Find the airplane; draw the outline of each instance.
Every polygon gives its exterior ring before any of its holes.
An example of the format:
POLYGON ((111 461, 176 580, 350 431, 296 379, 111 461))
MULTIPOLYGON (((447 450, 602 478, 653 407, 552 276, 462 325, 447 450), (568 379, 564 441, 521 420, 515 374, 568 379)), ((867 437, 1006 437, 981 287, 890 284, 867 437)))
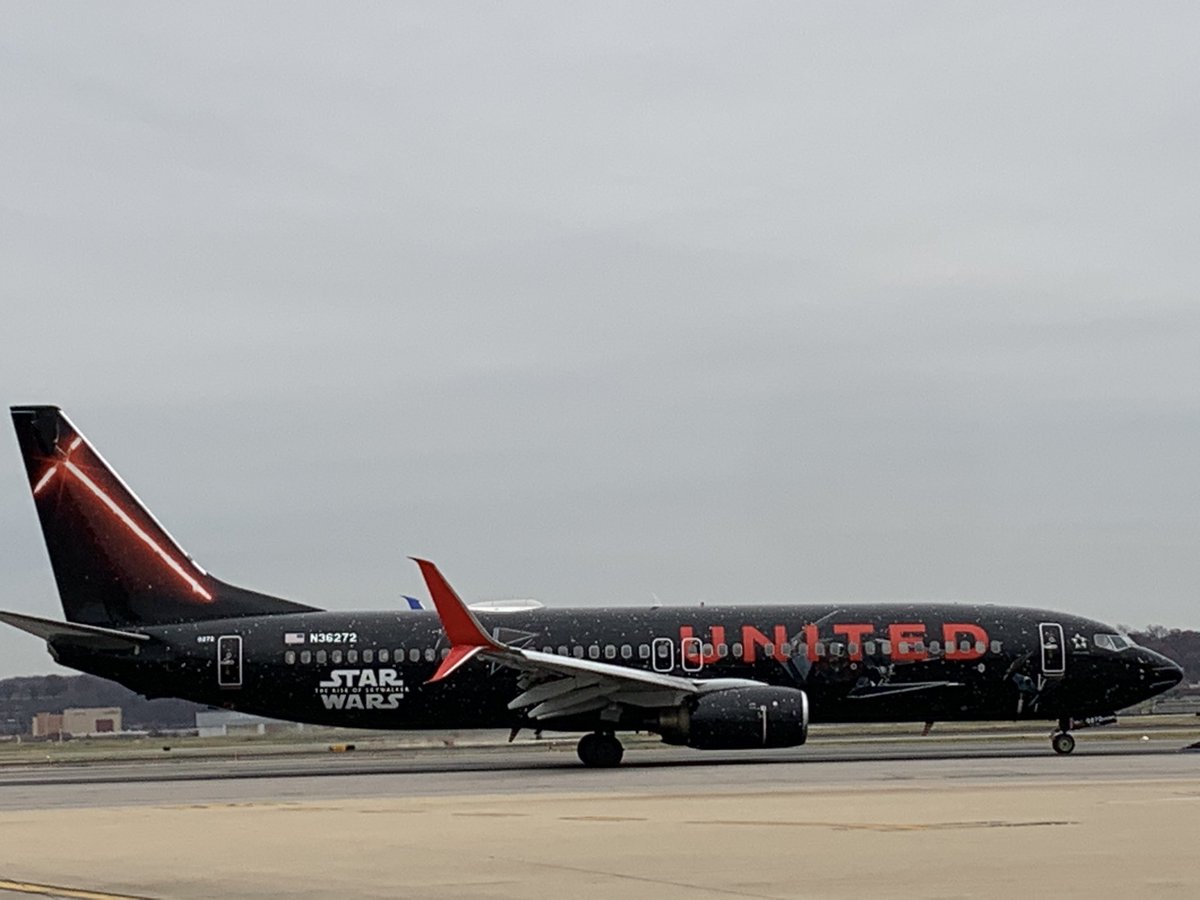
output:
POLYGON ((1056 722, 1050 745, 1060 755, 1075 750, 1074 730, 1114 722, 1117 712, 1179 684, 1184 671, 1169 658, 1135 644, 1115 627, 1077 615, 1022 607, 938 603, 745 605, 550 609, 535 602, 465 604, 432 561, 416 559, 435 610, 332 612, 234 586, 207 573, 167 532, 66 416, 56 406, 14 406, 11 412, 66 620, 0 611, 0 621, 42 638, 57 663, 121 683, 146 697, 174 697, 296 722, 373 729, 508 729, 512 738, 521 729, 584 732, 576 751, 587 767, 616 767, 624 755, 617 732, 650 731, 669 744, 712 750, 796 747, 805 743, 811 723, 915 722, 1029 720, 1056 722))

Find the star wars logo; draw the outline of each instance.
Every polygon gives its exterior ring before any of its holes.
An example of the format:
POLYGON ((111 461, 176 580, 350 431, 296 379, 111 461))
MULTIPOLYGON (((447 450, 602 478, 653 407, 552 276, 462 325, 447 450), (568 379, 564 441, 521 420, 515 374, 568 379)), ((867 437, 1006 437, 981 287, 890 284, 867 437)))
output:
POLYGON ((364 669, 346 668, 332 670, 327 678, 318 683, 317 692, 326 709, 353 710, 387 710, 398 709, 400 701, 407 692, 404 682, 395 668, 364 669))

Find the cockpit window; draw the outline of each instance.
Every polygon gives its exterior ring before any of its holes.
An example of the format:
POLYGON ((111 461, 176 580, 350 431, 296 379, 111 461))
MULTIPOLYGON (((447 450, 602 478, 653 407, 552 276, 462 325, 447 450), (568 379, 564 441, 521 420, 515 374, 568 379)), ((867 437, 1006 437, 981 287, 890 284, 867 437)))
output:
POLYGON ((1132 641, 1123 635, 1099 633, 1093 636, 1094 643, 1099 648, 1114 651, 1119 651, 1134 646, 1132 641))

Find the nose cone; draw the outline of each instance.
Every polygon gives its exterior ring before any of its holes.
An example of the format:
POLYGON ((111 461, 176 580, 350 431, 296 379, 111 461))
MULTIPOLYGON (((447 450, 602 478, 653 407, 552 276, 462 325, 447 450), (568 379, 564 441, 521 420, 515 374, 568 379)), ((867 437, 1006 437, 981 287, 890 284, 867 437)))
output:
POLYGON ((1183 668, 1165 656, 1154 651, 1145 651, 1147 659, 1144 664, 1144 675, 1148 690, 1151 695, 1156 695, 1176 686, 1183 680, 1184 674, 1183 668))

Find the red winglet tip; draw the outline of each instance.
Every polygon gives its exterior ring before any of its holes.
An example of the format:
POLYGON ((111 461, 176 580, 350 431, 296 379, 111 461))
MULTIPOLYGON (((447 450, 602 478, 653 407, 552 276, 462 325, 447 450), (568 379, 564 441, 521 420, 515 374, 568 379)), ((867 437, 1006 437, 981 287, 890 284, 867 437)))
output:
POLYGON ((471 647, 491 647, 496 648, 500 646, 485 633, 473 615, 433 562, 413 557, 413 561, 419 566, 445 632, 455 650, 460 646, 471 647))
POLYGON ((460 645, 452 648, 449 654, 441 662, 437 670, 425 683, 432 683, 445 679, 470 659, 483 648, 479 646, 464 646, 460 645))

